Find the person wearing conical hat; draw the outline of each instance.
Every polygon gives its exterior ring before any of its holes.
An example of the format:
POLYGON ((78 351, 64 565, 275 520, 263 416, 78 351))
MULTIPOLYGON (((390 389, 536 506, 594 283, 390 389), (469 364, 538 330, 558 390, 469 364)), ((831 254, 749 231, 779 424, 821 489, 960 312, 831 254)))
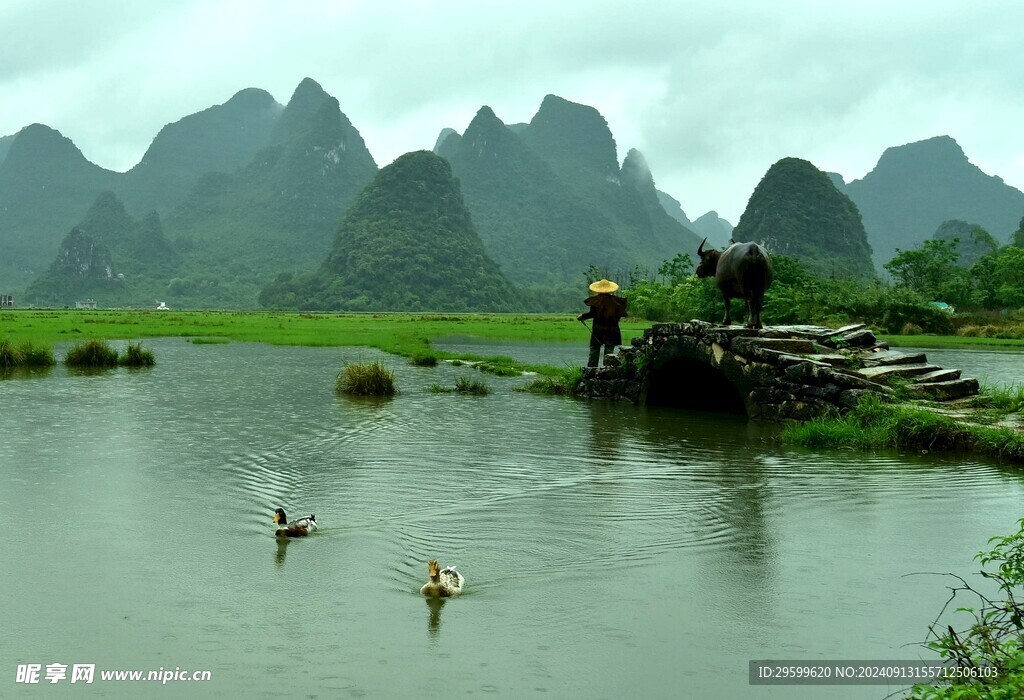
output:
POLYGON ((588 367, 598 367, 602 349, 603 347, 605 357, 622 343, 619 319, 629 316, 626 311, 627 299, 612 295, 620 287, 615 283, 604 278, 589 285, 589 290, 596 293, 583 301, 590 309, 576 318, 581 321, 593 319, 591 334, 588 367))

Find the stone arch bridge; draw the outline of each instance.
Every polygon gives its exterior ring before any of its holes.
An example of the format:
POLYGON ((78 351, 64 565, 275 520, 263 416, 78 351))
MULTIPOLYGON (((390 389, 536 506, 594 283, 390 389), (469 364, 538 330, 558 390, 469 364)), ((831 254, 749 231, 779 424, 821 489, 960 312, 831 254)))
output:
POLYGON ((634 403, 743 414, 769 420, 805 420, 836 409, 843 411, 853 407, 865 393, 893 396, 895 383, 903 384, 911 397, 952 404, 978 393, 978 380, 960 377, 960 370, 944 368, 928 363, 925 354, 893 351, 861 324, 835 329, 813 326, 775 326, 758 330, 695 322, 655 324, 629 346, 606 358, 605 368, 586 368, 577 389, 582 396, 628 400, 634 403))

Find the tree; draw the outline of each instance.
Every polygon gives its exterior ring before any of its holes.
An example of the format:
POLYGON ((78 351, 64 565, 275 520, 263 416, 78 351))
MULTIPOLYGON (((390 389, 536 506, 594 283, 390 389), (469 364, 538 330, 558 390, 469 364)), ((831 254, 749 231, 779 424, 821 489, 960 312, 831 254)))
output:
POLYGON ((1022 217, 1017 230, 1011 236, 1011 245, 1020 248, 1024 248, 1024 217, 1022 217))
POLYGON ((671 286, 675 286, 681 283, 694 274, 695 266, 691 257, 688 253, 679 253, 672 260, 664 261, 658 270, 658 274, 665 278, 671 286))
POLYGON ((1003 306, 1011 308, 1019 308, 1024 307, 1024 248, 1014 247, 1009 247, 1003 250, 995 262, 995 276, 998 282, 997 299, 1003 306))
POLYGON ((920 248, 909 250, 897 250, 897 255, 884 266, 893 276, 899 285, 907 287, 934 301, 945 301, 952 304, 963 303, 968 297, 967 271, 956 266, 959 256, 957 249, 958 239, 948 240, 933 240, 924 241, 920 248))

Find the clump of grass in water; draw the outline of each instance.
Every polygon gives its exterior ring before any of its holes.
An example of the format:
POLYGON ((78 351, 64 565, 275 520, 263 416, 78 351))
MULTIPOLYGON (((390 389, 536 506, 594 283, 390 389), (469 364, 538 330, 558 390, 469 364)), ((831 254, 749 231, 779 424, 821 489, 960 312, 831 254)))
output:
POLYGON ((416 353, 411 357, 410 362, 413 366, 428 367, 435 367, 438 363, 438 359, 436 355, 425 353, 416 353))
POLYGON ((27 342, 18 347, 24 355, 24 367, 35 368, 42 368, 53 367, 56 363, 52 348, 48 347, 36 346, 31 342, 27 342))
POLYGON ((378 361, 370 363, 351 363, 346 365, 338 375, 335 388, 336 392, 357 396, 391 396, 397 393, 394 381, 394 374, 378 361))
POLYGON ((2 339, 0 343, 0 371, 9 371, 17 369, 52 367, 55 363, 52 349, 35 345, 29 341, 16 346, 10 339, 2 339))
POLYGON ((88 368, 101 368, 116 367, 118 363, 118 353, 104 340, 89 340, 73 346, 65 353, 64 364, 69 367, 88 368))
POLYGON ((189 342, 193 344, 226 344, 230 343, 230 339, 219 337, 198 337, 188 339, 189 342))
POLYGON ((155 365, 155 357, 152 351, 142 348, 140 343, 131 343, 129 342, 125 351, 118 359, 119 364, 123 366, 134 367, 149 367, 155 365))
POLYGON ((24 366, 25 360, 24 354, 20 347, 16 347, 9 339, 4 339, 0 341, 0 370, 10 370, 24 366))
POLYGON ((478 380, 472 380, 466 377, 460 377, 456 380, 455 391, 459 393, 475 395, 487 395, 491 393, 491 389, 485 382, 478 380))
POLYGON ((427 390, 433 393, 451 393, 455 391, 455 389, 451 387, 447 387, 443 385, 435 383, 427 387, 427 390))
POLYGON ((540 377, 524 385, 515 388, 515 390, 537 394, 570 396, 576 394, 577 387, 582 379, 583 373, 582 368, 574 367, 563 371, 560 375, 540 377))

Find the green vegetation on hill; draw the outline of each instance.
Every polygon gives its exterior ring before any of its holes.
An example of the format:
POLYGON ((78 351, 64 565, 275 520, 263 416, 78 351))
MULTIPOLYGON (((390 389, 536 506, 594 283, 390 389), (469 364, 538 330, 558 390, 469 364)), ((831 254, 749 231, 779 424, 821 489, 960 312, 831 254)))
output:
POLYGON ((899 286, 912 290, 929 300, 945 302, 960 310, 971 309, 1010 310, 1024 308, 1024 249, 1011 245, 983 255, 967 268, 959 264, 958 239, 947 240, 937 238, 925 241, 919 248, 897 251, 897 255, 885 266, 899 286))
POLYGON ((721 218, 716 211, 712 210, 694 220, 691 227, 700 237, 707 238, 709 245, 721 249, 727 246, 734 235, 734 227, 727 221, 721 218))
POLYGON ((319 309, 382 310, 398 309, 438 311, 477 310, 509 310, 522 306, 522 299, 485 253, 448 162, 428 151, 419 151, 402 156, 378 174, 372 183, 360 194, 341 222, 333 250, 316 274, 295 278, 282 277, 264 290, 259 299, 266 306, 319 309))
POLYGON ((116 190, 131 211, 139 215, 155 210, 164 217, 182 202, 202 176, 212 172, 229 173, 248 164, 260 149, 267 145, 271 132, 283 108, 270 94, 262 90, 251 88, 239 92, 226 102, 185 117, 162 128, 138 164, 125 174, 116 190))
POLYGON ((273 132, 274 144, 259 152, 248 166, 230 175, 210 175, 203 178, 188 199, 167 221, 166 230, 184 257, 181 273, 169 283, 168 303, 207 307, 254 307, 260 289, 282 273, 312 269, 328 254, 334 234, 346 209, 378 170, 360 135, 340 110, 337 100, 327 94, 314 81, 306 79, 296 90, 273 132))
MULTIPOLYGON (((815 275, 799 259, 773 254, 774 281, 765 296, 763 315, 765 325, 811 324, 839 326, 854 322, 869 324, 888 333, 902 333, 909 323, 918 328, 917 332, 951 333, 951 322, 949 314, 931 305, 928 298, 905 286, 894 286, 875 280, 845 279, 815 275)), ((712 278, 698 279, 693 275, 694 265, 689 255, 683 254, 663 264, 659 271, 660 279, 643 279, 635 281, 622 292, 629 300, 630 314, 655 321, 684 321, 692 319, 719 322, 723 311, 722 297, 712 278)), ((746 312, 741 302, 733 300, 733 319, 744 320, 746 312)))
POLYGON ((114 193, 105 192, 100 194, 84 218, 64 240, 55 260, 46 273, 37 277, 26 292, 25 301, 32 304, 64 306, 86 297, 94 299, 101 305, 149 305, 164 292, 167 281, 181 261, 164 236, 159 217, 154 211, 141 221, 131 216, 114 193))
POLYGON ((548 287, 540 296, 550 298, 552 288, 577 291, 579 271, 589 265, 602 269, 627 270, 636 266, 651 267, 680 249, 695 248, 700 240, 662 208, 649 170, 639 152, 631 152, 620 171, 616 158, 616 146, 606 123, 597 110, 549 95, 530 124, 512 128, 502 123, 488 106, 481 108, 462 136, 452 133, 440 140, 436 152, 450 161, 462 185, 466 202, 486 249, 510 279, 522 285, 548 287))
POLYGON ((1024 209, 1024 193, 1004 183, 1000 178, 988 175, 970 162, 956 141, 948 136, 939 136, 927 140, 886 149, 873 170, 863 178, 848 184, 848 193, 860 210, 874 254, 875 264, 880 267, 894 256, 896 249, 908 250, 931 238, 937 227, 944 221, 956 219, 977 223, 1002 243, 1014 231, 1024 209))
POLYGON ((47 269, 60 247, 62 239, 90 207, 100 192, 112 189, 118 174, 90 163, 72 142, 53 129, 34 123, 16 134, 8 149, 7 155, 0 164, 0 251, 0 277, 6 286, 5 293, 24 287, 38 274, 47 269))
MULTIPOLYGON (((298 87, 288 110, 261 89, 242 90, 226 103, 184 118, 162 129, 140 163, 127 173, 114 173, 90 164, 70 140, 43 125, 32 125, 2 142, 6 156, 0 160, 0 259, 0 276, 15 295, 46 268, 58 253, 62 236, 76 225, 108 249, 115 269, 127 275, 129 293, 120 303, 152 303, 154 298, 192 306, 253 307, 260 287, 283 270, 310 268, 326 254, 342 213, 378 169, 358 133, 340 110, 337 102, 308 78, 298 87), (117 206, 137 216, 147 211, 172 212, 160 227, 158 218, 147 216, 143 223, 149 234, 131 241, 117 234, 118 226, 102 226, 120 240, 109 240, 84 221, 102 214, 101 193, 116 192, 117 206), (155 266, 135 265, 148 259, 155 266)), ((124 211, 106 213, 124 218, 124 211)))
POLYGON ((0 164, 5 159, 10 146, 14 139, 14 135, 9 135, 0 137, 0 164))
POLYGON ((733 233, 736 241, 759 241, 774 253, 797 258, 813 272, 825 276, 848 277, 865 277, 873 275, 870 247, 856 205, 836 188, 832 180, 808 161, 795 158, 783 158, 770 168, 755 189, 742 216, 733 233))
POLYGON ((25 294, 25 302, 42 306, 69 306, 78 300, 99 298, 109 303, 122 303, 128 294, 123 278, 119 277, 113 267, 108 249, 93 238, 76 227, 71 230, 62 242, 56 258, 47 270, 30 285, 25 294))
POLYGON ((531 150, 494 115, 490 108, 484 107, 477 114, 461 138, 450 136, 442 145, 440 155, 448 159, 461 184, 465 199, 483 243, 495 261, 518 283, 560 284, 580 273, 580 260, 599 260, 617 245, 611 224, 591 209, 562 182, 550 166, 531 150))
POLYGON ((985 229, 980 226, 959 220, 949 220, 942 223, 933 235, 934 240, 956 241, 955 248, 959 256, 957 262, 959 266, 969 268, 986 255, 994 255, 998 250, 999 244, 985 229))
POLYGON ((557 172, 572 181, 581 173, 593 178, 618 180, 619 172, 616 145, 606 121, 596 108, 575 103, 554 95, 547 95, 543 100, 538 111, 528 125, 520 133, 525 143, 552 165, 557 172))

